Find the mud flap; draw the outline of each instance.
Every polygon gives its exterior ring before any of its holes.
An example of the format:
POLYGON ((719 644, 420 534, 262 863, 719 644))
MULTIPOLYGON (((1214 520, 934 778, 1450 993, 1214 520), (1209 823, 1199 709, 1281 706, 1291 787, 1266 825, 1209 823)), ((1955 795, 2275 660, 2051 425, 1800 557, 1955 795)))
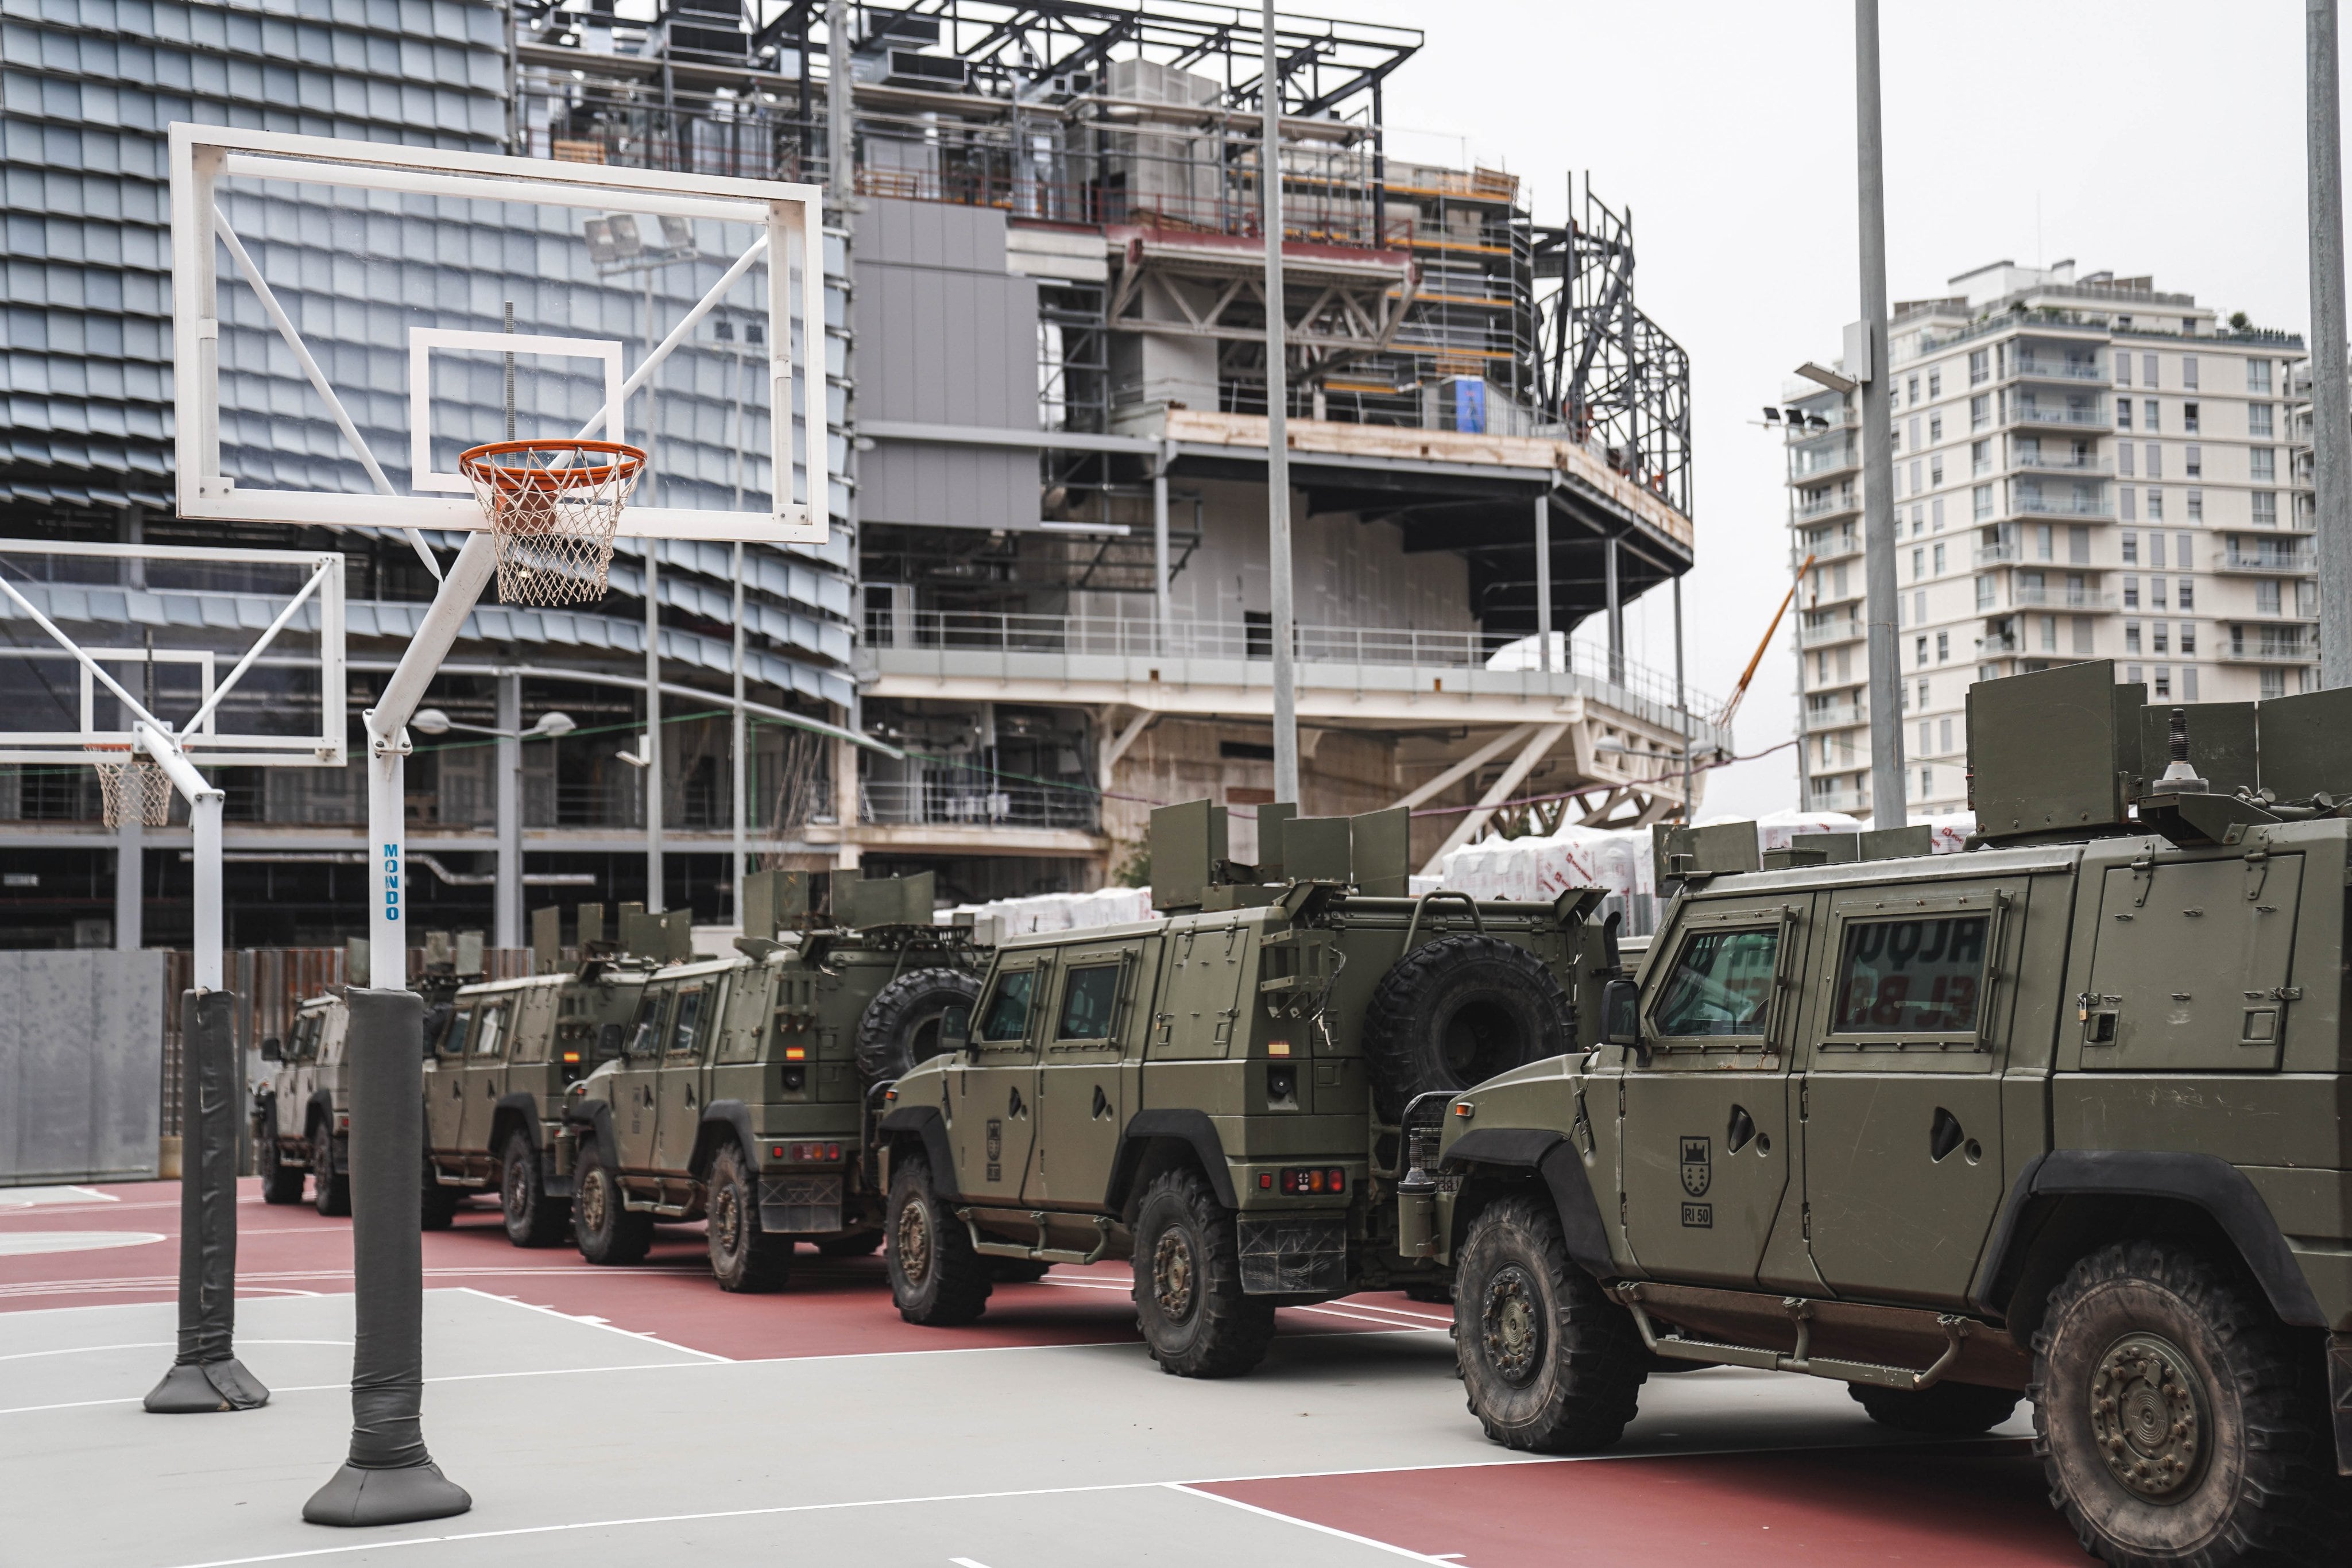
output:
POLYGON ((843 1230, 843 1176, 838 1174, 811 1175, 763 1175, 758 1179, 761 1228, 769 1234, 830 1233, 843 1230))
POLYGON ((1241 1280, 1244 1291, 1250 1294, 1334 1294, 1345 1291, 1347 1274, 1346 1216, 1335 1215, 1288 1215, 1266 1218, 1240 1218, 1236 1223, 1241 1280))
POLYGON ((2332 1333, 2328 1352, 2328 1388, 2339 1476, 2352 1477, 2352 1333, 2332 1333))

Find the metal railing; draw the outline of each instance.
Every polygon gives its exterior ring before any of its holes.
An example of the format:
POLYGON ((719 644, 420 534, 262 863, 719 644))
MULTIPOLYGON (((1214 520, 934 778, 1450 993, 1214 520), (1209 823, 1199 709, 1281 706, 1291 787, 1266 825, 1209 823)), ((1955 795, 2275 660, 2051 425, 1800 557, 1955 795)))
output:
POLYGON ((1859 497, 1851 493, 1841 493, 1801 503, 1797 509, 1799 518, 1810 518, 1859 509, 1859 497))
POLYGON ((2116 595, 2109 592, 2023 586, 2012 588, 2011 603, 2019 608, 2048 608, 2075 610, 2111 610, 2116 607, 2116 595))
POLYGON ((2011 544, 1975 547, 1972 557, 1974 564, 1979 566, 1996 565, 2018 562, 2024 559, 2022 546, 2011 544))
POLYGON ((2298 636, 2282 636, 2265 633, 2256 638, 2247 638, 2234 630, 2228 645, 2218 653, 2225 660, 2250 662, 2305 662, 2316 656, 2316 641, 2298 636))
POLYGON ((2073 497, 2046 497, 2036 496, 2020 496, 2010 507, 2012 514, 2068 517, 2105 518, 2114 516, 2113 505, 2103 501, 2087 502, 2073 497))
POLYGON ((2105 382, 2109 379, 2105 371, 2099 363, 2050 358, 2020 353, 2013 357, 2010 373, 2015 377, 2032 379, 2105 382))
POLYGON ((2053 425, 2107 428, 2112 417, 2106 410, 2049 405, 2020 399, 2011 409, 2009 422, 2013 424, 2053 425))
POLYGON ((1809 732, 1822 731, 1853 727, 1868 723, 1866 711, 1862 706, 1849 703, 1806 710, 1804 714, 1804 728, 1809 732))
POLYGON ((2254 573, 2300 574, 2315 570, 2315 557, 2306 549, 2296 549, 2284 551, 2261 551, 2251 555, 2233 550, 2217 551, 2211 558, 2214 570, 2254 573))
POLYGON ((866 779, 859 785, 860 821, 881 825, 919 825, 1058 830, 1095 832, 1099 825, 1099 796, 1091 788, 1013 781, 978 770, 942 768, 906 780, 866 779))
POLYGON ((1849 619, 1801 627, 1800 646, 1811 647, 1860 639, 1864 635, 1864 627, 1860 619, 1849 619))
POLYGON ((2021 453, 2011 456, 2010 466, 2013 468, 2069 474, 2109 474, 2114 466, 2113 459, 2094 457, 2077 457, 2071 454, 2062 459, 2049 457, 2038 453, 2021 453))

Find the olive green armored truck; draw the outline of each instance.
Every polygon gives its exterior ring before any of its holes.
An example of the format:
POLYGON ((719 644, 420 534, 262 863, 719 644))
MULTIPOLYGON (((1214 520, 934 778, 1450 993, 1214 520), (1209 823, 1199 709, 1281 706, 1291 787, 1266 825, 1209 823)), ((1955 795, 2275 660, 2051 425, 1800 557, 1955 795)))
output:
POLYGON ((2094 1554, 2132 1567, 2343 1563, 2352 1465, 2352 1050, 2347 1046, 2347 906, 2352 881, 2352 693, 2153 709, 2103 661, 1975 685, 1968 710, 1975 839, 1957 855, 1899 855, 1844 835, 1759 859, 1748 826, 1662 834, 1661 860, 1680 888, 1635 977, 1612 985, 1598 1043, 1503 1075, 1455 1099, 1415 1145, 1399 1209, 1407 1251, 1455 1268, 1456 1335, 1470 1408, 1496 1441, 1537 1451, 1593 1450, 1616 1439, 1651 1369, 1717 1363, 1843 1379, 1871 1417, 1908 1431, 1952 1436, 1990 1429, 2027 1401, 2053 1497, 2094 1554))
POLYGON ((772 1291, 786 1282, 795 1242, 809 1241, 830 1257, 867 1254, 882 1242, 882 1201, 867 1151, 869 1089, 939 1049, 939 1023, 949 1008, 970 1003, 984 956, 971 942, 971 927, 934 925, 931 873, 895 880, 829 879, 839 926, 808 903, 814 884, 805 873, 764 873, 747 880, 748 930, 739 956, 669 965, 644 983, 617 1055, 572 1085, 564 1103, 561 1165, 572 1183, 574 1234, 583 1257, 600 1265, 642 1261, 658 1223, 707 1219, 712 1273, 727 1291, 772 1291))
POLYGON ((602 908, 583 906, 579 962, 562 969, 551 907, 533 912, 536 976, 467 986, 456 992, 428 1045, 424 1078, 426 1140, 424 1223, 428 1229, 447 1227, 458 1204, 474 1193, 497 1192, 509 1240, 520 1247, 546 1247, 563 1241, 572 1220, 572 1175, 558 1161, 565 1092, 600 1063, 616 1058, 647 979, 662 962, 658 953, 631 954, 602 940, 602 908))
POLYGON ((998 1265, 1132 1260, 1137 1317, 1153 1355, 1168 1373, 1208 1377, 1246 1372, 1266 1354, 1277 1307, 1397 1287, 1442 1298, 1447 1271, 1434 1260, 1398 1253, 1391 1187, 1402 1172, 1400 1126, 1417 1096, 1448 1095, 1497 1072, 1573 1049, 1613 969, 1612 929, 1590 923, 1600 890, 1568 893, 1557 904, 1475 902, 1458 893, 1407 897, 1406 814, 1401 810, 1350 819, 1296 819, 1284 808, 1260 807, 1261 866, 1227 860, 1224 810, 1201 802, 1155 810, 1150 831, 1157 920, 1006 940, 951 1051, 898 1077, 879 1128, 887 1159, 890 1281, 902 1316, 930 1325, 967 1322, 983 1312, 998 1265))

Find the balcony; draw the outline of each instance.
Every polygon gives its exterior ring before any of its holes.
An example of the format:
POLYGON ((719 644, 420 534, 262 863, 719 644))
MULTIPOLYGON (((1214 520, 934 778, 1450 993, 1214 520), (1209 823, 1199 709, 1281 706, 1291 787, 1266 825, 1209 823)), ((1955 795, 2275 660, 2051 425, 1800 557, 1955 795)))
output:
POLYGON ((2112 505, 2105 500, 2092 501, 2072 497, 2045 497, 2035 494, 2019 496, 2011 503, 2010 515, 2013 517, 2052 517, 2082 521, 2104 521, 2115 516, 2112 505))
POLYGON ((1865 818, 1871 814, 1872 801, 1866 794, 1851 788, 1829 790, 1815 789, 1809 797, 1808 810, 1818 812, 1837 812, 1865 818))
POLYGON ((1832 535, 1816 544, 1808 545, 1801 543, 1791 552, 1790 566, 1792 572, 1801 566, 1808 554, 1819 564, 1859 554, 1864 547, 1857 532, 1848 529, 1832 535))
POLYGON ((2023 546, 2017 544, 2003 544, 1990 546, 1977 546, 1972 552, 1973 563, 1978 566, 1990 566, 2015 563, 2024 559, 2023 546))
POLYGON ((2303 664, 2316 659, 2316 640, 2304 636, 2299 628, 2293 633, 2274 632, 2269 629, 2231 626, 2229 642, 2216 651, 2216 657, 2228 662, 2267 664, 2303 664))
POLYGON ((869 824, 1004 828, 1095 832, 1099 827, 1099 795, 1087 787, 1009 782, 994 775, 970 769, 943 768, 909 780, 861 780, 859 821, 869 824))
POLYGON ((1807 709, 1803 715, 1804 727, 1809 733, 1849 728, 1868 723, 1866 711, 1863 705, 1845 702, 1821 708, 1807 709))
POLYGON ((2041 587, 2012 587, 2011 598, 2012 605, 2017 608, 2056 609, 2074 611, 2108 611, 2116 608, 2117 599, 2115 593, 2041 587))
POLYGON ((1861 506, 1858 492, 1847 492, 1824 496, 1815 500, 1801 502, 1796 508, 1796 517, 1801 520, 1808 520, 1857 511, 1861 506))
MULTIPOLYGON (((1090 706, 1122 704, 1157 712, 1229 716, 1271 712, 1271 635, 1265 623, 1178 621, 1162 634, 1150 619, 1130 617, 921 611, 904 617, 871 615, 856 660, 861 685, 877 696, 934 700, 1009 701, 1090 706)), ((1698 716, 1721 710, 1719 699, 1685 686, 1679 707, 1673 675, 1625 660, 1614 670, 1591 647, 1566 643, 1567 669, 1536 669, 1532 641, 1476 630, 1301 625, 1295 628, 1295 667, 1301 716, 1361 724, 1519 721, 1531 702, 1555 704, 1575 697, 1673 735, 1688 725, 1698 747, 1729 746, 1729 735, 1698 716)), ((986 813, 986 803, 954 810, 986 813)))
POLYGON ((1808 649, 1859 640, 1864 637, 1866 629, 1863 622, 1856 617, 1801 626, 1800 632, 1800 645, 1808 649))
POLYGON ((1818 450, 1797 446, 1790 454, 1790 481, 1801 486, 1821 484, 1830 478, 1855 472, 1860 467, 1860 458, 1854 444, 1849 439, 1843 439, 1834 447, 1826 446, 1818 450))
POLYGON ((2210 558, 2213 570, 2221 572, 2282 576, 2307 574, 2315 570, 2315 558, 2311 550, 2298 544, 2286 549, 2243 553, 2236 549, 2217 550, 2210 558))
POLYGON ((1975 643, 1979 657, 1989 657, 2017 654, 2024 651, 2023 638, 2012 633, 1979 637, 1975 643))
POLYGON ((2037 400, 2020 398, 2011 401, 2007 421, 2011 426, 2105 430, 2110 428, 2111 415, 2105 407, 2042 402, 2037 400))
POLYGON ((2062 457, 2035 453, 2021 453, 2011 457, 2009 466, 2013 470, 2075 476, 2111 475, 2114 465, 2113 459, 2095 457, 2077 457, 2070 453, 2062 457))
POLYGON ((2109 379, 2107 370, 2097 360, 2086 361, 2021 352, 2011 356, 2010 376, 2014 379, 2105 385, 2109 379))

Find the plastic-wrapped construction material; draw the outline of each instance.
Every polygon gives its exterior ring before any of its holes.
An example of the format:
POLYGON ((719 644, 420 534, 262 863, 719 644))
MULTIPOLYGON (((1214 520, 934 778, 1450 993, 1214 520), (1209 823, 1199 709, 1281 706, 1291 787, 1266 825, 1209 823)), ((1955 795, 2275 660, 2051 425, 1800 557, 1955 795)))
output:
POLYGON ((189 990, 183 997, 183 1159, 178 1343, 174 1366, 143 1401, 150 1413, 205 1413, 253 1408, 268 1403, 269 1391, 237 1361, 233 1349, 236 1230, 237 1126, 242 1103, 234 1041, 237 998, 233 992, 189 990))
POLYGON ((937 917, 941 924, 950 923, 955 914, 971 914, 979 921, 994 920, 998 938, 1122 924, 1153 918, 1150 888, 1110 887, 1087 893, 1042 894, 961 906, 952 913, 944 912, 937 917))
POLYGON ((346 993, 350 1010, 346 1051, 350 1085, 355 1333, 352 1384, 353 1432, 347 1463, 304 1507, 303 1518, 322 1525, 371 1526, 446 1517, 470 1508, 469 1494, 443 1476, 427 1451, 421 1429, 422 1354, 423 999, 414 991, 352 988, 346 993))

